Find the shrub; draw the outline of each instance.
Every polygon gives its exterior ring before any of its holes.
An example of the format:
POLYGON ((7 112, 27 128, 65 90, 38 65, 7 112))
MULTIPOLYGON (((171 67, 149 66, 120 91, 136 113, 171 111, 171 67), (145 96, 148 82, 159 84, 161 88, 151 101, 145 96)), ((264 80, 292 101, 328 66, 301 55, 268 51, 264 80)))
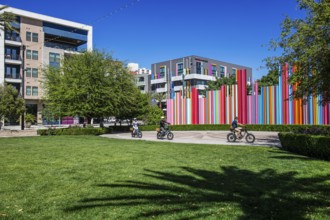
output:
POLYGON ((303 155, 322 159, 326 160, 330 160, 330 137, 328 136, 318 136, 302 134, 288 133, 279 133, 279 138, 281 142, 282 148, 285 150, 303 155))
POLYGON ((43 130, 39 129, 37 132, 38 134, 42 136, 45 135, 100 135, 106 133, 106 130, 101 128, 87 128, 75 127, 71 127, 69 128, 60 128, 54 129, 56 128, 42 129, 43 130))

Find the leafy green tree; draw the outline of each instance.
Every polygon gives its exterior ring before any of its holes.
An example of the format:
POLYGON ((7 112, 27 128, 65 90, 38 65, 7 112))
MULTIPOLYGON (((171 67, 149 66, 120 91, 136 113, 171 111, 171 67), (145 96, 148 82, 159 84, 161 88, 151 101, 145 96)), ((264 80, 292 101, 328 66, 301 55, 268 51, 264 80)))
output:
POLYGON ((25 103, 24 99, 19 96, 18 92, 13 86, 5 84, 6 85, 0 85, 0 121, 6 118, 9 119, 16 119, 25 112, 25 103))
POLYGON ((131 107, 135 100, 133 95, 137 93, 134 84, 133 78, 121 62, 113 60, 112 57, 104 52, 95 51, 88 51, 82 54, 71 55, 62 60, 61 67, 57 68, 49 66, 44 70, 44 79, 43 84, 45 92, 45 98, 48 108, 55 114, 61 116, 67 115, 76 116, 83 116, 87 118, 88 124, 90 124, 92 118, 102 118, 108 116, 115 116, 118 118, 125 117, 131 114, 131 107))
POLYGON ((148 108, 148 113, 145 115, 144 115, 143 119, 145 123, 145 124, 150 125, 158 125, 161 119, 161 116, 164 116, 163 110, 158 107, 159 106, 153 105, 149 105, 148 108))
POLYGON ((206 89, 207 91, 214 90, 218 90, 224 85, 230 85, 237 84, 236 79, 237 78, 233 75, 228 76, 230 77, 221 76, 223 77, 216 78, 216 81, 209 81, 208 80, 206 89))
POLYGON ((281 25, 281 34, 279 40, 271 42, 271 49, 276 49, 280 48, 282 52, 281 56, 269 58, 268 62, 278 66, 282 65, 286 62, 297 67, 295 73, 289 79, 291 84, 297 83, 297 89, 293 96, 296 97, 303 97, 310 94, 318 94, 322 95, 323 101, 324 104, 330 101, 330 48, 330 4, 328 0, 297 0, 300 9, 306 11, 306 17, 303 19, 300 18, 296 19, 285 18, 281 25))
POLYGON ((267 62, 266 64, 269 71, 267 75, 262 76, 262 78, 255 81, 258 82, 258 87, 271 86, 278 85, 279 70, 278 65, 275 65, 271 62, 267 62))
POLYGON ((4 30, 5 29, 10 30, 14 30, 11 24, 11 22, 15 21, 16 17, 13 13, 7 12, 6 12, 3 10, 9 7, 7 6, 3 6, 1 7, 0 8, 0 29, 4 30))

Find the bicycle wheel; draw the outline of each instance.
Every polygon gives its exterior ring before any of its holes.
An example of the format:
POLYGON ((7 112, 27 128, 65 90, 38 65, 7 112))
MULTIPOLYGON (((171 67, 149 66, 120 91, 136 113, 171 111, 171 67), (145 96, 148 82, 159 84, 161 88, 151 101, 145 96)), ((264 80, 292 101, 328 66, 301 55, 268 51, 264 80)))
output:
POLYGON ((142 138, 142 132, 139 131, 138 134, 138 138, 142 138))
POLYGON ((249 143, 253 143, 255 140, 255 136, 252 134, 248 133, 246 137, 246 141, 249 143))
POLYGON ((167 135, 167 139, 170 140, 172 140, 174 138, 174 134, 171 132, 170 131, 167 135))
POLYGON ((235 142, 236 140, 236 135, 233 133, 229 133, 227 136, 228 143, 229 142, 235 142))

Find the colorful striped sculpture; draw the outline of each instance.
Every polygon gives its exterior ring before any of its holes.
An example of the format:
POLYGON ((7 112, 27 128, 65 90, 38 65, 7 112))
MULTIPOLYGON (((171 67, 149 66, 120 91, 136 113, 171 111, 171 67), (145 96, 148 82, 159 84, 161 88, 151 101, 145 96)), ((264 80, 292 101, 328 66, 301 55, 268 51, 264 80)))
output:
POLYGON ((247 95, 246 80, 246 70, 238 70, 236 75, 237 85, 223 86, 218 90, 214 91, 206 91, 206 98, 199 98, 196 88, 191 89, 189 98, 182 98, 181 93, 176 93, 173 98, 167 100, 167 120, 171 123, 176 125, 183 124, 229 124, 237 115, 241 123, 248 124, 329 124, 330 120, 330 103, 323 106, 319 104, 321 96, 312 96, 306 97, 306 103, 301 99, 290 99, 290 95, 296 89, 296 85, 289 85, 288 78, 295 70, 287 64, 280 69, 279 85, 266 87, 261 87, 260 95, 258 91, 258 83, 252 84, 252 95, 247 95))

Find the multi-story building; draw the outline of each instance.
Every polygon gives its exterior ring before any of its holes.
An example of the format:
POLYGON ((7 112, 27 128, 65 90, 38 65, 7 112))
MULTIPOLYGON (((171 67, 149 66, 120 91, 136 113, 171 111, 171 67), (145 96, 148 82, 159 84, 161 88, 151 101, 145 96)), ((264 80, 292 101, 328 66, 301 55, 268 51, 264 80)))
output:
POLYGON ((16 15, 16 22, 12 22, 12 27, 16 30, 4 30, 0 29, 0 51, 3 51, 0 56, 0 83, 5 82, 14 86, 24 98, 26 102, 28 112, 34 114, 37 118, 38 123, 42 123, 41 113, 43 106, 43 90, 41 85, 42 73, 42 68, 48 65, 55 66, 59 66, 61 61, 67 54, 76 53, 83 50, 92 50, 92 27, 87 25, 44 15, 39 14, 14 8, 8 7, 2 11, 10 12, 16 15))
POLYGON ((225 77, 236 74, 239 69, 246 69, 247 73, 247 85, 251 84, 252 76, 252 68, 240 65, 225 62, 193 55, 152 64, 151 68, 152 72, 151 77, 151 91, 153 92, 166 94, 166 98, 173 97, 174 93, 182 91, 184 96, 185 91, 189 91, 192 87, 197 89, 201 95, 208 81, 216 81, 216 78, 225 77))
POLYGON ((128 63, 128 65, 127 65, 132 75, 134 75, 135 79, 135 83, 142 93, 148 93, 150 90, 150 82, 151 70, 144 68, 139 68, 139 65, 136 63, 128 63))

